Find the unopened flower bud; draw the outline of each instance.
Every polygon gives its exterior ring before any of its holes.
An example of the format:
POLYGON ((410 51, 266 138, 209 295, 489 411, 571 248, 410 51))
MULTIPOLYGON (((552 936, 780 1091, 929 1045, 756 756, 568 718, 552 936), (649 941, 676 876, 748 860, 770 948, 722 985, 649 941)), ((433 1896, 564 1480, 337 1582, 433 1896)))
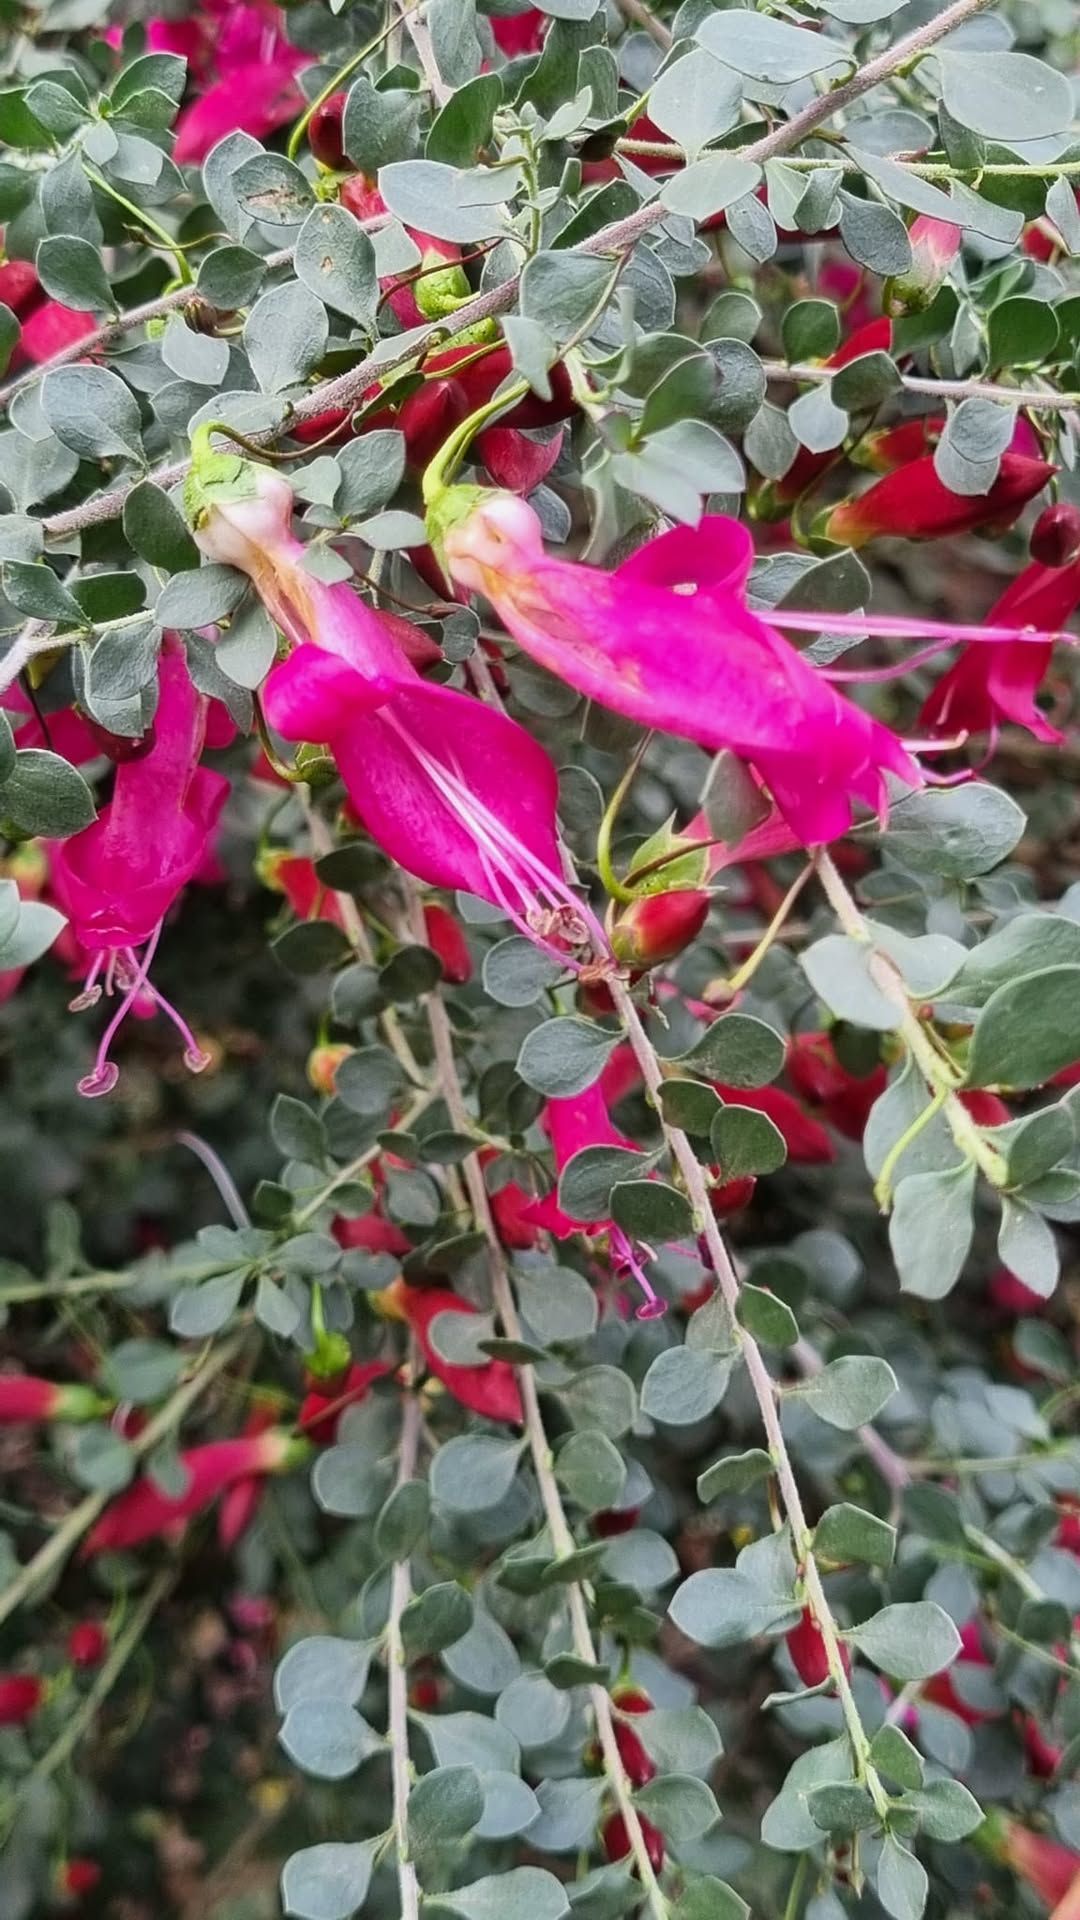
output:
MULTIPOLYGON (((829 1658, 819 1626, 811 1610, 805 1607, 799 1624, 786 1635, 786 1643, 797 1673, 807 1687, 817 1687, 830 1678, 829 1658)), ((845 1646, 840 1642, 840 1657, 845 1673, 850 1673, 850 1657, 845 1646)))
POLYGON ((309 1082, 317 1092, 330 1096, 335 1092, 337 1072, 343 1061, 353 1053, 354 1049, 346 1043, 319 1045, 310 1052, 306 1065, 306 1071, 309 1082))
POLYGON ((1031 533, 1030 552, 1032 559, 1047 567, 1058 568, 1071 565, 1080 558, 1080 509, 1063 501, 1045 508, 1039 516, 1031 533))
POLYGON ((472 976, 473 964, 467 941, 459 923, 447 909, 436 902, 424 906, 423 913, 427 941, 439 960, 445 980, 452 984, 459 985, 467 983, 472 976))
POLYGON ((0 1727, 23 1725, 36 1713, 44 1698, 46 1689, 44 1680, 34 1674, 0 1674, 0 1727))
POLYGON ((91 1669, 100 1665, 108 1650, 109 1640, 104 1628, 98 1621, 88 1620, 76 1624, 69 1633, 67 1645, 68 1656, 74 1666, 81 1669, 91 1669))
POLYGON ((333 94, 315 109, 308 126, 308 141, 311 152, 322 165, 333 171, 340 171, 348 164, 344 145, 343 122, 347 93, 342 90, 333 94))
POLYGON ((713 1187, 710 1191, 709 1198, 714 1217, 718 1219, 727 1218, 742 1210, 752 1199, 756 1186, 756 1176, 744 1175, 713 1187))
POLYGON ((887 283, 886 306, 891 314, 901 314, 910 310, 920 310, 928 306, 960 253, 963 241, 963 230, 958 226, 932 216, 919 215, 909 230, 912 258, 910 266, 887 283))
POLYGON ((618 960, 625 966, 649 968, 674 958, 693 942, 703 926, 709 910, 710 896, 706 891, 695 889, 668 892, 639 898, 625 908, 612 930, 611 943, 618 960))
MULTIPOLYGON (((626 1822, 621 1814, 615 1814, 606 1821, 601 1831, 601 1840, 608 1861, 615 1862, 627 1858, 632 1850, 626 1822)), ((663 1865, 665 1852, 663 1836, 658 1829, 642 1817, 640 1824, 648 1858, 654 1872, 659 1873, 663 1865)))

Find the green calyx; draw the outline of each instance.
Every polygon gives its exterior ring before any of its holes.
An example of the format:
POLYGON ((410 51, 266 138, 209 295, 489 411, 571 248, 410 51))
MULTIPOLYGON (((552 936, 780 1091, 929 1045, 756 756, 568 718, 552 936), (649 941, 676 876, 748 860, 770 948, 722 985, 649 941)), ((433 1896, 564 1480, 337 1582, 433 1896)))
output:
POLYGON ((446 485, 428 495, 426 473, 425 478, 425 498, 427 505, 425 522, 429 543, 444 574, 449 578, 445 557, 446 537, 452 528, 469 518, 492 494, 493 490, 473 485, 446 485))
POLYGON ((257 491, 257 468, 240 454, 220 451, 213 447, 211 437, 216 432, 229 431, 217 422, 208 422, 198 427, 191 438, 191 465, 184 484, 183 497, 185 515, 193 529, 198 529, 205 522, 213 506, 253 498, 257 491))

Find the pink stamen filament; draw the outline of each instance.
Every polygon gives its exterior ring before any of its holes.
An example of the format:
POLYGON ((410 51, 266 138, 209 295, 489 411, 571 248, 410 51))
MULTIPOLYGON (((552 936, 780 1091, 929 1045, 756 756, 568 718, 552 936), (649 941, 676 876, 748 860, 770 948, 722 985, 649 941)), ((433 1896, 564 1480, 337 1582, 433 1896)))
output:
POLYGON ((185 1044, 184 1060, 190 1071, 198 1074, 210 1063, 211 1056, 201 1048, 191 1028, 180 1013, 152 982, 146 979, 143 984, 152 999, 171 1021, 180 1034, 185 1044))
POLYGON ((640 1320, 649 1320, 663 1316, 666 1311, 666 1302, 658 1295, 648 1279, 630 1241, 622 1229, 613 1224, 610 1230, 610 1239, 613 1261, 618 1272, 628 1271, 645 1296, 644 1301, 635 1311, 635 1317, 640 1320))
MULTIPOLYGON (((185 1063, 192 1072, 199 1072, 209 1064, 210 1056, 200 1048, 193 1032, 181 1015, 150 981, 148 975, 164 924, 160 922, 147 941, 141 959, 134 948, 114 949, 108 955, 106 992, 112 992, 114 978, 118 981, 124 996, 115 1010, 100 1041, 92 1071, 78 1082, 78 1091, 86 1097, 96 1097, 109 1093, 117 1083, 120 1071, 108 1056, 115 1035, 141 994, 146 993, 174 1024, 185 1043, 185 1063)), ((87 991, 93 992, 93 980, 106 958, 103 952, 96 957, 83 992, 72 1005, 76 1008, 94 1003, 86 999, 87 991)))
POLYGON ((864 638, 916 639, 931 636, 948 645, 975 643, 997 644, 1006 643, 1079 645, 1077 637, 1060 629, 1047 631, 1030 628, 993 625, 972 625, 915 618, 865 614, 843 615, 776 608, 754 608, 757 616, 771 625, 796 631, 852 634, 864 638))
POLYGON ((108 1093, 114 1088, 119 1077, 119 1069, 107 1058, 112 1041, 134 1003, 144 983, 158 943, 162 928, 159 922, 147 942, 140 962, 131 948, 125 951, 135 970, 134 976, 101 1039, 92 1071, 77 1083, 77 1090, 86 1097, 97 1097, 108 1093))
POLYGON ((828 666, 818 668, 821 677, 830 681, 850 683, 864 683, 881 682, 904 677, 925 663, 938 657, 946 648, 944 643, 939 641, 910 655, 903 659, 883 666, 863 669, 845 669, 828 666))
POLYGON ((414 757, 454 817, 458 819, 476 845, 481 862, 503 909, 525 937, 553 952, 568 967, 579 970, 578 964, 541 936, 526 915, 567 908, 586 925, 599 958, 609 952, 606 936, 592 909, 573 892, 565 882, 525 846, 508 834, 504 825, 478 797, 456 771, 447 770, 414 740, 390 710, 382 716, 414 757), (504 896, 506 886, 513 890, 520 904, 518 910, 504 896))

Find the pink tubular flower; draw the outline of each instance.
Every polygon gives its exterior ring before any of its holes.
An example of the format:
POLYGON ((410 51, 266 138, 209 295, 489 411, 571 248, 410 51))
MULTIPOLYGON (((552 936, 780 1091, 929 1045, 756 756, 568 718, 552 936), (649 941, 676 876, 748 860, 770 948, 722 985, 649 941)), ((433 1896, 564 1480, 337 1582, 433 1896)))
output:
POLYGON ((140 1002, 161 1008, 176 1025, 185 1044, 185 1063, 196 1072, 208 1063, 187 1023, 147 979, 166 914, 202 862, 228 792, 228 780, 197 765, 204 738, 207 702, 191 683, 181 642, 167 636, 159 664, 159 699, 149 751, 117 767, 112 797, 93 824, 52 849, 54 889, 90 962, 82 993, 72 1005, 77 1009, 94 1004, 103 992, 97 977, 104 972, 104 992, 123 995, 102 1037, 92 1071, 78 1085, 85 1096, 105 1095, 115 1086, 120 1072, 108 1054, 123 1018, 140 1002))
POLYGON ((936 539, 981 528, 1002 532, 1013 524, 1026 504, 1042 490, 1057 470, 1051 463, 1009 450, 1003 455, 997 477, 986 494, 962 495, 950 491, 937 476, 932 455, 925 455, 885 475, 857 497, 841 503, 825 516, 820 529, 825 540, 856 549, 879 537, 899 537, 913 540, 936 539))
POLYGON ((79 1384, 61 1384, 27 1374, 0 1374, 0 1424, 30 1423, 63 1421, 76 1422, 97 1418, 109 1404, 91 1387, 79 1384))
MULTIPOLYGON (((1060 744, 1064 735, 1049 723, 1036 704, 1036 694, 1048 668, 1053 650, 1052 640, 1035 644, 1019 639, 1015 642, 968 645, 936 684, 922 708, 921 723, 936 734, 994 734, 1004 721, 1026 728, 1035 738, 1050 744, 1060 744)), ((1079 558, 1068 565, 1055 567, 1032 562, 1013 580, 987 614, 987 624, 1013 624, 1051 630, 1067 621, 1080 605, 1080 562, 1079 558)))
POLYGON ((175 1497, 167 1494, 148 1476, 133 1483, 108 1506, 84 1543, 83 1557, 123 1550, 173 1531, 201 1512, 237 1481, 288 1470, 308 1457, 309 1446, 282 1429, 271 1429, 255 1435, 208 1443, 181 1453, 180 1460, 188 1480, 184 1491, 175 1497))
POLYGON ((273 669, 264 689, 264 707, 270 723, 288 740, 325 742, 332 750, 356 813, 374 840, 402 867, 434 886, 470 892, 501 908, 527 937, 557 948, 607 952, 603 929, 562 878, 556 835, 557 772, 544 750, 514 720, 452 688, 421 679, 387 628, 346 583, 324 585, 303 567, 305 549, 289 530, 294 497, 286 482, 264 469, 249 467, 251 492, 245 498, 209 498, 196 537, 205 554, 247 572, 268 609, 295 647, 289 659, 273 669))
MULTIPOLYGON (((561 1173, 575 1154, 591 1146, 615 1147, 635 1151, 634 1144, 612 1125, 602 1085, 597 1083, 575 1096, 547 1101, 542 1120, 550 1138, 557 1172, 561 1173)), ((614 1272, 619 1278, 629 1277, 638 1285, 644 1297, 635 1317, 642 1319, 659 1318, 666 1310, 665 1302, 656 1293, 644 1271, 642 1262, 628 1236, 611 1219, 582 1220, 563 1211, 555 1189, 523 1209, 520 1217, 563 1240, 577 1232, 608 1234, 614 1272)))
POLYGON ((524 501, 498 495, 484 497, 445 531, 445 555, 454 581, 489 598, 515 640, 541 664, 584 694, 646 726, 681 735, 712 749, 730 748, 753 766, 804 845, 823 844, 848 830, 855 797, 882 815, 886 806, 885 771, 912 787, 922 784, 920 769, 888 729, 838 695, 774 629, 748 610, 743 596, 753 557, 751 537, 737 521, 707 516, 696 529, 680 527, 651 542, 613 572, 550 558, 544 551, 539 520, 524 501))

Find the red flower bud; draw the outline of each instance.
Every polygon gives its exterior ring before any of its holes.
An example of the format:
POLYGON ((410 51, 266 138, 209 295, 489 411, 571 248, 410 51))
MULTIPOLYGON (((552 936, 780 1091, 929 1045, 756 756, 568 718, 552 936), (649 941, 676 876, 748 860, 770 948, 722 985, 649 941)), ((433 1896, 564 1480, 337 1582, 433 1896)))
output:
POLYGON ((84 1421, 98 1417, 110 1404, 91 1387, 77 1384, 63 1385, 26 1374, 0 1374, 0 1424, 43 1421, 84 1421))
POLYGON ((597 1538, 608 1538, 617 1537, 631 1531, 637 1525, 640 1515, 640 1508, 633 1507, 622 1510, 604 1510, 593 1515, 590 1524, 591 1530, 597 1538))
POLYGON ((311 152, 322 165, 333 171, 340 171, 348 164, 343 139, 343 119, 347 93, 343 90, 335 93, 315 109, 308 126, 308 141, 311 152))
POLYGON ((108 1636, 102 1625, 96 1621, 89 1620, 75 1624, 69 1633, 67 1645, 68 1656, 74 1666, 81 1669, 90 1669, 98 1666, 106 1656, 109 1643, 108 1636))
POLYGON ((108 1506, 84 1543, 83 1557, 107 1551, 119 1551, 173 1531, 215 1501, 233 1482, 268 1473, 286 1471, 306 1457, 307 1445, 283 1430, 271 1429, 265 1432, 206 1444, 191 1449, 179 1456, 188 1480, 184 1491, 175 1497, 165 1494, 149 1476, 136 1481, 108 1506))
POLYGON ((63 1897, 78 1898, 93 1891, 102 1879, 102 1868, 98 1862, 85 1857, 74 1857, 59 1865, 56 1875, 56 1891, 63 1897))
POLYGON ((445 981, 461 986, 469 981, 473 972, 472 958, 465 935, 459 923, 446 908, 436 902, 424 906, 423 913, 427 942, 439 959, 445 981))
POLYGON ((418 1711, 433 1711, 440 1703, 442 1692, 438 1679, 432 1676, 418 1678, 410 1688, 408 1697, 410 1706, 418 1711))
POLYGON ((652 1711, 654 1704, 648 1693, 642 1688, 631 1683, 619 1683, 611 1691, 612 1702, 622 1713, 641 1714, 652 1711))
POLYGON ((939 440, 946 424, 944 415, 927 414, 864 436, 853 456, 856 464, 880 473, 887 473, 931 452, 939 440))
POLYGON ((41 1704, 45 1695, 45 1683, 39 1676, 7 1673, 0 1675, 0 1727, 22 1725, 29 1721, 41 1704))
POLYGON ((631 1727, 616 1721, 614 1729, 616 1743, 627 1779, 636 1790, 655 1777, 657 1770, 638 1734, 631 1727))
POLYGON ((0 301, 17 315, 28 305, 38 291, 40 284, 34 267, 29 261, 9 260, 0 264, 0 301))
MULTIPOLYGON (((608 1861, 615 1862, 627 1858, 632 1850, 626 1823, 622 1814, 618 1813, 611 1816, 605 1823, 601 1831, 601 1841, 608 1861)), ((640 1824, 648 1858, 654 1872, 659 1874, 664 1862, 664 1839, 658 1829, 642 1817, 640 1824)))
POLYGON ((1003 454, 998 475, 986 494, 960 495, 949 490, 936 475, 932 456, 926 455, 883 477, 856 498, 847 500, 825 515, 820 529, 827 541, 856 548, 881 535, 915 540, 941 538, 979 528, 1001 531, 1012 525, 1026 504, 1044 488, 1057 469, 1050 463, 1010 451, 1003 454))
POLYGON ((727 1218, 742 1210, 752 1199, 756 1186, 756 1176, 745 1175, 711 1188, 709 1194, 710 1204, 715 1218, 720 1219, 727 1218))
POLYGON ((1032 531, 1029 545, 1032 559, 1054 569, 1073 564, 1080 556, 1080 508, 1063 502, 1046 507, 1040 514, 1032 531))
POLYGON ((673 891, 640 898, 624 908, 612 931, 611 941, 614 952, 622 965, 649 968, 674 958, 693 942, 703 926, 709 910, 710 895, 697 889, 673 891))
MULTIPOLYGON (((799 1624, 786 1635, 786 1643, 797 1673, 806 1686, 815 1687, 828 1680, 830 1673, 828 1657, 821 1631, 811 1610, 805 1607, 799 1624)), ((840 1642, 840 1656, 845 1673, 850 1673, 851 1661, 846 1645, 840 1642)))

